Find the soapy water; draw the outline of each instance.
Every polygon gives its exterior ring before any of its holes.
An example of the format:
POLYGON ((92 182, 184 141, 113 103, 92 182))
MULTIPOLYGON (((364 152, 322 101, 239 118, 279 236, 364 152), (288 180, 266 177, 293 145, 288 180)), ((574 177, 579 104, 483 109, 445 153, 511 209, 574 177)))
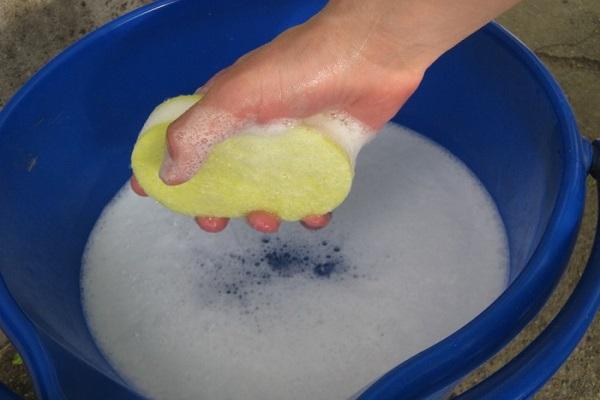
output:
POLYGON ((396 365, 454 332, 487 307, 503 291, 508 279, 508 246, 503 226, 492 199, 470 171, 448 152, 421 136, 390 123, 358 156, 357 175, 349 197, 335 212, 331 224, 322 231, 307 231, 298 224, 284 224, 277 235, 261 236, 237 219, 219 235, 202 233, 190 218, 172 213, 150 199, 135 196, 127 184, 104 210, 92 233, 83 261, 82 298, 88 323, 100 349, 123 378, 149 398, 175 400, 182 399, 311 399, 318 400, 347 399, 396 365))

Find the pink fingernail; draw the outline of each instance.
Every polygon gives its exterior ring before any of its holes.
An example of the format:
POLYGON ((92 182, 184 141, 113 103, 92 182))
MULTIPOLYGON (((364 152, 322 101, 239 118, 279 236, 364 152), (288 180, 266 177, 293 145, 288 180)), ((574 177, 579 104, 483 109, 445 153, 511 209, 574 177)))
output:
POLYGON ((273 233, 277 232, 281 224, 281 220, 276 215, 269 213, 261 211, 255 211, 250 213, 246 217, 247 221, 252 228, 260 232, 265 233, 273 233))
POLYGON ((302 225, 308 229, 312 230, 316 230, 324 228, 330 222, 332 217, 332 213, 328 213, 321 215, 314 215, 308 216, 304 218, 300 221, 302 225))
POLYGON ((229 220, 228 218, 218 217, 196 217, 195 219, 198 226, 205 231, 211 233, 217 233, 225 229, 228 224, 229 220))
POLYGON ((130 180, 130 184, 133 191, 140 196, 144 197, 148 196, 143 188, 142 188, 137 179, 135 176, 132 176, 130 180))

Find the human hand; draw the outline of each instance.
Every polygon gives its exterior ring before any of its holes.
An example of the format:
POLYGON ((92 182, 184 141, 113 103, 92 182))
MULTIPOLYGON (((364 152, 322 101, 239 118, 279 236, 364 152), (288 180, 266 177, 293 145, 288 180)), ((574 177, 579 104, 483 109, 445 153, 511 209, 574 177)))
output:
MULTIPOLYGON (((453 31, 452 11, 461 19, 461 6, 473 11, 473 0, 461 0, 461 4, 453 8, 440 0, 413 1, 377 0, 365 3, 354 0, 333 0, 324 10, 305 23, 285 31, 271 42, 243 56, 232 65, 218 73, 199 89, 204 98, 170 125, 167 135, 167 153, 160 174, 165 184, 176 185, 185 182, 195 174, 214 145, 235 134, 250 124, 263 124, 280 118, 304 118, 325 111, 343 111, 375 132, 393 116, 417 88, 427 67, 444 51, 487 19, 487 14, 469 16, 471 24, 460 24, 453 31), (422 29, 419 16, 435 21, 430 29, 422 29), (431 3, 435 3, 436 9, 448 20, 432 15, 431 3)), ((257 209, 245 217, 254 229, 263 232, 276 232, 280 224, 278 216, 257 209)), ((226 227, 229 219, 198 215, 196 221, 201 228, 210 232, 218 232, 226 227)), ((327 225, 332 215, 306 215, 300 222, 309 229, 318 229, 327 225)), ((131 183, 136 193, 143 195, 143 191, 133 176, 131 183)))

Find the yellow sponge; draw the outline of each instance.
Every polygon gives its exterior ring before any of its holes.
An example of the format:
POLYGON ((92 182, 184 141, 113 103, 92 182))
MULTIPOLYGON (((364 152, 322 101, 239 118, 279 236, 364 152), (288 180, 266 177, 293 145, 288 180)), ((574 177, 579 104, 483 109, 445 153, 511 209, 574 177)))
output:
POLYGON ((214 147, 198 172, 187 182, 174 186, 166 185, 159 177, 159 172, 166 148, 166 134, 168 125, 199 100, 199 96, 180 96, 165 102, 156 108, 144 126, 132 153, 132 169, 139 183, 148 195, 175 212, 195 216, 240 217, 258 209, 276 214, 285 220, 295 221, 307 216, 326 213, 337 207, 346 197, 351 187, 353 176, 353 160, 341 146, 312 127, 300 125, 288 129, 279 134, 264 135, 256 132, 243 132, 220 143, 214 147))

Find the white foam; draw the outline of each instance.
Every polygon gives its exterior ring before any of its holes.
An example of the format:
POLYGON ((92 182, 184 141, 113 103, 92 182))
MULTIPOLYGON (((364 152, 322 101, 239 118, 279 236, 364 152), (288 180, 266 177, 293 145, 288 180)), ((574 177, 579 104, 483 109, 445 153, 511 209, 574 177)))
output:
POLYGON ((303 123, 313 127, 329 137, 335 142, 339 144, 347 153, 354 167, 357 156, 364 145, 374 138, 375 133, 359 121, 355 119, 348 114, 334 110, 333 112, 315 115, 304 120, 303 123))
POLYGON ((375 133, 359 121, 344 112, 334 111, 326 113, 321 113, 302 119, 282 119, 273 121, 267 124, 263 124, 249 123, 236 134, 243 135, 274 136, 284 134, 294 127, 303 125, 313 128, 321 134, 331 139, 345 150, 354 167, 358 154, 364 145, 374 138, 375 133))
POLYGON ((493 202, 469 170, 448 153, 422 137, 391 124, 360 154, 354 186, 348 199, 336 212, 329 228, 312 233, 295 224, 287 224, 268 242, 240 221, 233 221, 225 231, 217 235, 202 233, 192 220, 170 212, 149 199, 136 197, 127 185, 105 210, 93 231, 83 263, 82 297, 89 324, 98 344, 118 372, 141 392, 154 399, 344 400, 397 364, 455 331, 489 305, 506 286, 508 255, 505 232, 493 202))

